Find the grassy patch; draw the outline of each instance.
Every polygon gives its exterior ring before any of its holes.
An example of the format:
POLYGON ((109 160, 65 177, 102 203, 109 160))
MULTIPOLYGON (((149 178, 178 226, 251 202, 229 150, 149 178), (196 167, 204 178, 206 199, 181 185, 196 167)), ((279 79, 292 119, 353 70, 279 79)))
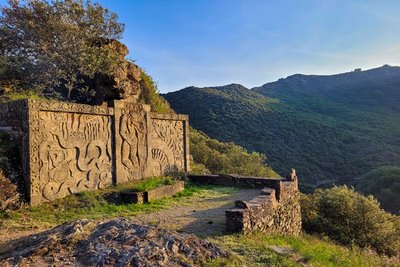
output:
POLYGON ((32 90, 25 90, 27 91, 14 92, 6 95, 9 101, 23 100, 26 99, 33 99, 38 100, 45 99, 44 97, 39 94, 39 93, 32 90))
POLYGON ((260 233, 257 233, 246 236, 234 234, 215 238, 209 240, 233 252, 233 256, 229 259, 220 259, 208 262, 206 266, 299 266, 299 261, 310 264, 313 266, 371 266, 398 266, 399 263, 380 256, 368 250, 361 250, 356 247, 351 249, 335 244, 331 241, 305 234, 299 237, 287 236, 271 236, 260 233), (287 255, 280 255, 272 250, 270 246, 279 246, 287 248, 294 251, 287 255))
MULTIPOLYGON (((155 188, 165 185, 171 185, 175 183, 174 179, 170 177, 152 177, 138 183, 134 183, 126 185, 124 187, 126 191, 137 192, 142 192, 149 191, 155 188)), ((121 188, 116 189, 120 191, 121 188)))
POLYGON ((88 191, 68 196, 50 203, 46 203, 35 207, 29 207, 18 210, 0 214, 0 228, 15 229, 19 230, 28 229, 45 229, 68 221, 86 218, 89 219, 108 219, 118 217, 125 217, 136 216, 140 214, 153 212, 179 205, 184 205, 192 201, 196 198, 201 198, 218 194, 229 194, 234 192, 235 188, 224 187, 206 186, 190 183, 186 184, 184 190, 171 198, 167 198, 149 203, 143 204, 121 204, 113 198, 114 193, 129 190, 136 190, 139 188, 150 188, 156 184, 166 183, 169 179, 153 178, 150 182, 146 181, 142 182, 122 185, 95 191, 88 191))

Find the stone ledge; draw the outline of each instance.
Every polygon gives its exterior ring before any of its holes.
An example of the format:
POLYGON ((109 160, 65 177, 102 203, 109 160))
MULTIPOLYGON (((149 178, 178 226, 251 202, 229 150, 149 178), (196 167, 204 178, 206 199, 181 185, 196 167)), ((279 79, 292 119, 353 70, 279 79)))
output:
POLYGON ((143 204, 144 202, 144 192, 121 192, 123 193, 119 193, 120 199, 122 203, 133 204, 143 204))
POLYGON ((129 204, 134 204, 132 203, 141 204, 146 203, 172 196, 184 190, 184 181, 179 181, 171 185, 166 185, 158 187, 148 191, 142 192, 125 192, 119 193, 121 202, 129 204))
POLYGON ((172 185, 167 185, 155 188, 146 192, 144 192, 144 198, 145 202, 149 202, 167 197, 170 197, 184 190, 184 183, 183 181, 179 181, 172 185))

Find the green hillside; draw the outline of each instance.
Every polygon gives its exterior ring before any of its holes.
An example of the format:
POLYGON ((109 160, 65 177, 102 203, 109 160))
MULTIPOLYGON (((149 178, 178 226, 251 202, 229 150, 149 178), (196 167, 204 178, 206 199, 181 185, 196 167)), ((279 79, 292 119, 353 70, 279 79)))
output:
POLYGON ((373 170, 367 173, 356 180, 355 184, 355 188, 361 192, 365 194, 371 194, 375 196, 381 204, 384 209, 389 211, 395 214, 400 214, 400 166, 385 166, 373 170))
POLYGON ((272 168, 283 174, 290 168, 296 168, 303 181, 316 185, 345 182, 362 175, 380 166, 400 164, 400 67, 383 66, 383 67, 366 71, 360 71, 328 76, 304 75, 297 74, 250 90, 240 85, 235 84, 219 87, 200 88, 190 87, 164 95, 173 109, 180 113, 189 114, 193 128, 201 130, 211 137, 226 142, 234 142, 249 150, 265 153, 272 168))

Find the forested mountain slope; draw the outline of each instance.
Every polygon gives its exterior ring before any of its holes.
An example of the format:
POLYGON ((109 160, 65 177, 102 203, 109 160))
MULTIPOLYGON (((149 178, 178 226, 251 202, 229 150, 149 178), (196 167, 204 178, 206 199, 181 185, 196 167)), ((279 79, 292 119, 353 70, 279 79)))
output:
POLYGON ((291 167, 296 168, 303 181, 316 185, 325 182, 342 181, 346 182, 375 168, 387 165, 400 165, 400 67, 383 66, 379 68, 327 76, 297 74, 250 90, 238 84, 215 87, 202 88, 190 87, 164 95, 173 109, 180 113, 189 114, 192 126, 221 141, 232 141, 252 151, 256 151, 266 154, 272 167, 283 174, 291 167))

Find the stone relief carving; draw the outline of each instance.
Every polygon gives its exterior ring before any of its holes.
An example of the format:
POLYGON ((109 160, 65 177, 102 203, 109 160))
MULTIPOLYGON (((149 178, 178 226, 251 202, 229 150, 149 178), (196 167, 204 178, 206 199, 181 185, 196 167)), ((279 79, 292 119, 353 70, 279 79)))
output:
POLYGON ((117 151, 120 151, 120 160, 118 175, 122 175, 128 180, 134 180, 142 178, 143 174, 145 171, 147 164, 148 147, 147 134, 148 133, 145 109, 143 105, 139 105, 131 103, 125 103, 124 107, 120 109, 119 126, 117 133, 120 137, 120 142, 117 142, 117 151))
POLYGON ((40 111, 39 116, 40 135, 39 154, 40 167, 39 171, 40 177, 40 182, 36 185, 44 198, 48 200, 51 200, 84 190, 101 188, 112 183, 111 163, 111 122, 110 118, 106 116, 74 113, 70 113, 47 111, 40 111))
POLYGON ((151 176, 168 174, 172 172, 188 172, 188 117, 183 115, 150 113, 150 106, 122 100, 115 100, 112 108, 106 105, 96 106, 50 101, 25 100, 0 106, 1 127, 15 131, 20 137, 25 184, 31 204, 38 204, 84 190, 98 189, 114 183, 122 183, 151 176))
POLYGON ((180 171, 184 171, 185 158, 184 147, 184 122, 182 121, 158 119, 153 118, 151 125, 151 134, 152 146, 151 150, 152 160, 152 175, 162 175, 180 171))
POLYGON ((101 188, 112 183, 112 170, 111 125, 113 110, 103 106, 80 105, 71 103, 29 100, 29 158, 30 163, 29 174, 29 183, 31 203, 35 204, 63 197, 69 194, 85 190, 101 188))

